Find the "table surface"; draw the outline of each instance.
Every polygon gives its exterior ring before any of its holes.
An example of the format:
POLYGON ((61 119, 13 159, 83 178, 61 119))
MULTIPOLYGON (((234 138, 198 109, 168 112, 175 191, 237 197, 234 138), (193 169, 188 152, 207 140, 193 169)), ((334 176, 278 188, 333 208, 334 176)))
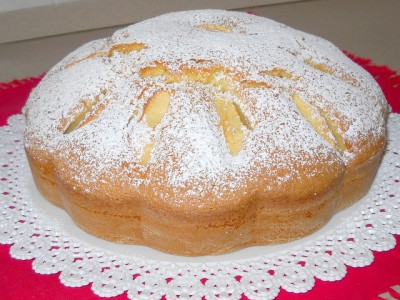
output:
MULTIPOLYGON (((400 20, 399 16, 400 6, 400 0, 316 0, 260 7, 248 8, 254 13, 274 19, 296 28, 324 37, 343 49, 361 56, 371 58, 375 64, 389 66, 392 70, 400 71, 400 20)), ((108 36, 118 28, 114 27, 39 39, 9 43, 0 45, 0 82, 6 82, 18 78, 37 76, 46 71, 71 51, 87 41, 108 36)), ((368 289, 379 299, 378 295, 386 292, 392 286, 400 283, 399 265, 388 265, 387 261, 391 259, 400 262, 400 245, 388 252, 376 253, 374 263, 369 267, 361 269, 349 268, 347 276, 341 281, 332 283, 319 281, 314 289, 306 295, 293 295, 283 291, 277 299, 358 299, 356 291, 368 289), (386 284, 373 288, 368 279, 364 275, 366 271, 371 276, 378 274, 384 274, 387 278, 386 284)), ((7 267, 0 268, 0 298, 9 299, 54 299, 77 299, 84 295, 85 299, 100 299, 90 291, 89 286, 80 289, 66 288, 60 284, 56 275, 38 275, 32 271, 31 261, 20 261, 12 259, 8 254, 9 246, 0 246, 0 265, 7 267)), ((400 294, 391 291, 391 295, 400 298, 400 294)), ((398 244, 400 243, 400 238, 396 237, 398 244)))

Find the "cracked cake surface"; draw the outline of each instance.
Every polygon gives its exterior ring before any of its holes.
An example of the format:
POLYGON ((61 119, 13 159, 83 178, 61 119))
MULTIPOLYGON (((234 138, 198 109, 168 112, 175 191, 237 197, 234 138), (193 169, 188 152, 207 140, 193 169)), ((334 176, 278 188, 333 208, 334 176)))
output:
POLYGON ((352 62, 330 42, 265 18, 243 13, 217 10, 203 10, 170 13, 135 24, 114 33, 110 38, 89 42, 70 54, 50 70, 31 94, 24 110, 27 121, 25 147, 35 181, 45 198, 66 210, 77 224, 92 234, 117 242, 142 244, 175 254, 196 255, 224 253, 252 245, 281 243, 309 234, 324 225, 333 214, 357 201, 367 192, 376 172, 385 145, 387 105, 379 86, 366 71, 352 62))

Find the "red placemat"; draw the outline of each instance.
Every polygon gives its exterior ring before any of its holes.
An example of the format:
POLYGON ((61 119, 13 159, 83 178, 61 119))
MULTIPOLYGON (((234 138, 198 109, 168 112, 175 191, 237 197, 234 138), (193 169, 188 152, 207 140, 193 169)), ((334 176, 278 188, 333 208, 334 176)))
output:
MULTIPOLYGON (((345 299, 385 299, 379 296, 385 293, 396 299, 400 299, 400 294, 395 291, 392 286, 400 285, 400 237, 396 236, 397 246, 388 252, 374 252, 375 261, 369 266, 361 268, 347 268, 347 275, 341 281, 327 282, 316 279, 315 287, 305 294, 294 294, 281 290, 277 300, 294 299, 330 299, 334 300, 345 299)), ((31 261, 23 261, 12 259, 9 253, 10 246, 0 245, 0 298, 7 299, 103 299, 91 293, 90 286, 78 288, 72 288, 63 286, 58 279, 58 275, 39 275, 32 270, 31 261)), ((0 83, 0 126, 4 126, 9 116, 20 113, 32 88, 36 86, 44 75, 38 77, 12 81, 8 83, 0 83)), ((400 113, 400 77, 396 72, 385 66, 375 66, 370 59, 362 58, 346 53, 351 59, 366 69, 377 81, 385 94, 393 112, 400 113)), ((126 293, 112 299, 127 299, 126 293)), ((396 181, 400 184, 400 180, 396 181)))

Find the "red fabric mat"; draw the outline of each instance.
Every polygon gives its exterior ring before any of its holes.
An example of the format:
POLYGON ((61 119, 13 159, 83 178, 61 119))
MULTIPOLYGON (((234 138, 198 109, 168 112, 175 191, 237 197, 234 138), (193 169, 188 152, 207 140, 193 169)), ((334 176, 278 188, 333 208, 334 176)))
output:
MULTIPOLYGON (((388 252, 374 252, 375 260, 369 267, 355 268, 348 267, 346 277, 340 281, 332 282, 326 282, 316 279, 315 287, 305 294, 293 294, 282 290, 277 298, 278 300, 293 299, 323 299, 327 300, 356 299, 382 299, 378 295, 388 292, 395 299, 400 299, 400 295, 389 287, 400 284, 400 236, 396 236, 397 246, 388 252)), ((63 286, 58 279, 58 274, 52 275, 39 275, 33 271, 31 265, 32 261, 23 261, 12 259, 9 253, 10 246, 0 245, 0 299, 103 299, 93 294, 89 286, 78 288, 71 288, 63 286)), ((28 78, 7 83, 0 83, 0 126, 6 125, 8 116, 20 113, 23 106, 30 92, 39 82, 42 76, 35 78, 28 78)), ((386 66, 375 66, 370 59, 362 58, 346 53, 350 58, 371 73, 380 85, 385 94, 393 112, 400 113, 400 75, 386 66)), ((127 299, 126 293, 112 299, 127 299)))

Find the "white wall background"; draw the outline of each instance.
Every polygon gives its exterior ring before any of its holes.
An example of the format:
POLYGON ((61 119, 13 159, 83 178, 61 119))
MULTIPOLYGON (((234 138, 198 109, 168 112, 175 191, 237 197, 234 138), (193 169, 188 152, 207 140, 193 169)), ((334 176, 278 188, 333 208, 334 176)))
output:
POLYGON ((23 9, 32 8, 36 7, 53 5, 56 6, 62 3, 81 1, 79 0, 0 0, 0 12, 4 12, 23 9))

